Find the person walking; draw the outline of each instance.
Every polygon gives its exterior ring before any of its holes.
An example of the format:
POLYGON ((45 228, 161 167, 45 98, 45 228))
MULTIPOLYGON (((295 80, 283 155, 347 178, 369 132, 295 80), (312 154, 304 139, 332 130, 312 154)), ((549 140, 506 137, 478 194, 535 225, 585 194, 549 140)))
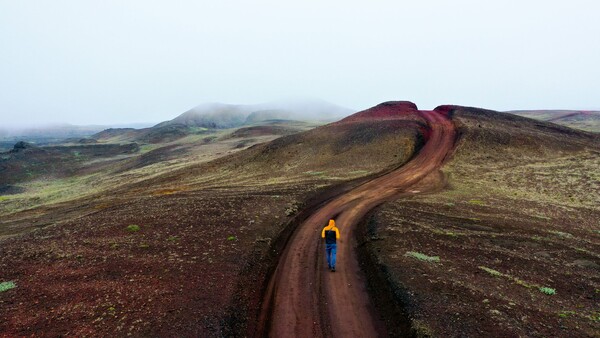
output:
POLYGON ((326 248, 326 256, 329 269, 333 272, 335 272, 336 261, 336 257, 337 245, 336 240, 340 238, 339 230, 336 226, 334 219, 330 219, 328 225, 322 229, 322 238, 325 238, 326 248))

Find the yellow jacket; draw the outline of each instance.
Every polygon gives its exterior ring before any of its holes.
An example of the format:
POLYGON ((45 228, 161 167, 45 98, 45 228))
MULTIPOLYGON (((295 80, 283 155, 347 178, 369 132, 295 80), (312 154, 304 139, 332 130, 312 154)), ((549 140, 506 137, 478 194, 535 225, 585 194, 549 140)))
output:
POLYGON ((335 222, 332 218, 331 220, 330 218, 329 223, 326 227, 323 228, 322 233, 322 238, 326 238, 326 232, 330 232, 331 231, 335 232, 335 238, 334 240, 332 234, 327 233, 329 234, 328 235, 326 240, 327 244, 333 244, 335 243, 335 239, 339 239, 340 237, 339 229, 336 227, 335 222))

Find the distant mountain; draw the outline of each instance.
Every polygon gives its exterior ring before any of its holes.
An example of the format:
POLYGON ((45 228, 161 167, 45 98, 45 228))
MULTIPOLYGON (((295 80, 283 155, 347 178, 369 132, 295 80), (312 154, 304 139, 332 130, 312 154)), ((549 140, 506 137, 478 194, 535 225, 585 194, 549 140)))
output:
POLYGON ((160 123, 154 127, 154 128, 172 125, 182 125, 191 127, 218 128, 228 128, 238 126, 243 124, 247 115, 246 106, 234 105, 218 103, 205 103, 189 110, 171 120, 160 123))
POLYGON ((48 138, 59 138, 82 137, 91 135, 108 127, 106 126, 79 126, 67 124, 62 124, 58 125, 54 125, 34 127, 24 127, 12 128, 0 127, 0 137, 30 137, 37 138, 41 137, 48 138))
POLYGON ((561 110, 517 110, 506 112, 516 115, 554 123, 582 130, 596 132, 600 132, 600 111, 561 110))
POLYGON ((163 122, 154 127, 161 127, 169 125, 183 125, 193 127, 214 128, 219 129, 236 127, 268 120, 308 120, 331 121, 353 114, 354 110, 343 107, 321 100, 312 99, 310 100, 283 100, 260 104, 248 105, 238 105, 218 103, 206 103, 195 107, 185 112, 172 120, 163 122))
POLYGON ((152 126, 152 123, 131 123, 127 124, 95 125, 83 125, 61 124, 42 126, 0 127, 0 138, 21 138, 32 139, 34 140, 39 138, 60 139, 83 137, 92 135, 108 128, 143 128, 152 126))
POLYGON ((122 128, 126 127, 133 128, 144 128, 153 125, 149 123, 130 123, 128 124, 100 125, 88 125, 84 126, 67 124, 60 124, 41 126, 19 126, 21 127, 12 126, 8 127, 4 126, 0 126, 0 152, 4 152, 10 150, 17 141, 25 141, 40 146, 62 144, 66 142, 75 143, 94 143, 93 135, 109 128, 122 128), (91 136, 93 139, 86 139, 91 136))

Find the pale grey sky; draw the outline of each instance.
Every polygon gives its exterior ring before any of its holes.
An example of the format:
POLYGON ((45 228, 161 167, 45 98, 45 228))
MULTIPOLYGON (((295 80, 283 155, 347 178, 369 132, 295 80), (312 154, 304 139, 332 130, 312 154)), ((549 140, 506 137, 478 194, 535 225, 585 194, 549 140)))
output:
POLYGON ((202 102, 256 103, 289 97, 317 97, 355 109, 363 109, 388 100, 411 100, 424 109, 447 103, 476 106, 500 110, 546 108, 600 109, 600 1, 511 0, 493 1, 470 0, 408 1, 300 0, 127 1, 87 0, 0 0, 0 125, 30 123, 67 122, 78 124, 100 124, 167 120, 202 102))

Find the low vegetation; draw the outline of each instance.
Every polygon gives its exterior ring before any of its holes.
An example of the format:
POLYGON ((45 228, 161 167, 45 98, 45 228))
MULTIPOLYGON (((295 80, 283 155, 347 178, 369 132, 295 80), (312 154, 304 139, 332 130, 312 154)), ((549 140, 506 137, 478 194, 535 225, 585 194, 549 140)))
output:
POLYGON ((16 288, 16 284, 12 281, 7 281, 9 282, 1 282, 0 285, 0 292, 2 292, 10 290, 16 288))
POLYGON ((539 291, 545 294, 550 295, 554 295, 556 294, 556 290, 552 288, 548 287, 539 287, 539 291))
POLYGON ((496 270, 482 266, 479 266, 479 268, 486 272, 495 277, 500 277, 505 275, 496 270))
POLYGON ((129 232, 136 232, 140 231, 140 226, 138 225, 129 225, 124 229, 127 230, 129 232))
POLYGON ((422 261, 431 262, 440 262, 440 260, 439 256, 429 256, 418 252, 414 252, 410 251, 406 253, 405 256, 415 258, 422 261))

